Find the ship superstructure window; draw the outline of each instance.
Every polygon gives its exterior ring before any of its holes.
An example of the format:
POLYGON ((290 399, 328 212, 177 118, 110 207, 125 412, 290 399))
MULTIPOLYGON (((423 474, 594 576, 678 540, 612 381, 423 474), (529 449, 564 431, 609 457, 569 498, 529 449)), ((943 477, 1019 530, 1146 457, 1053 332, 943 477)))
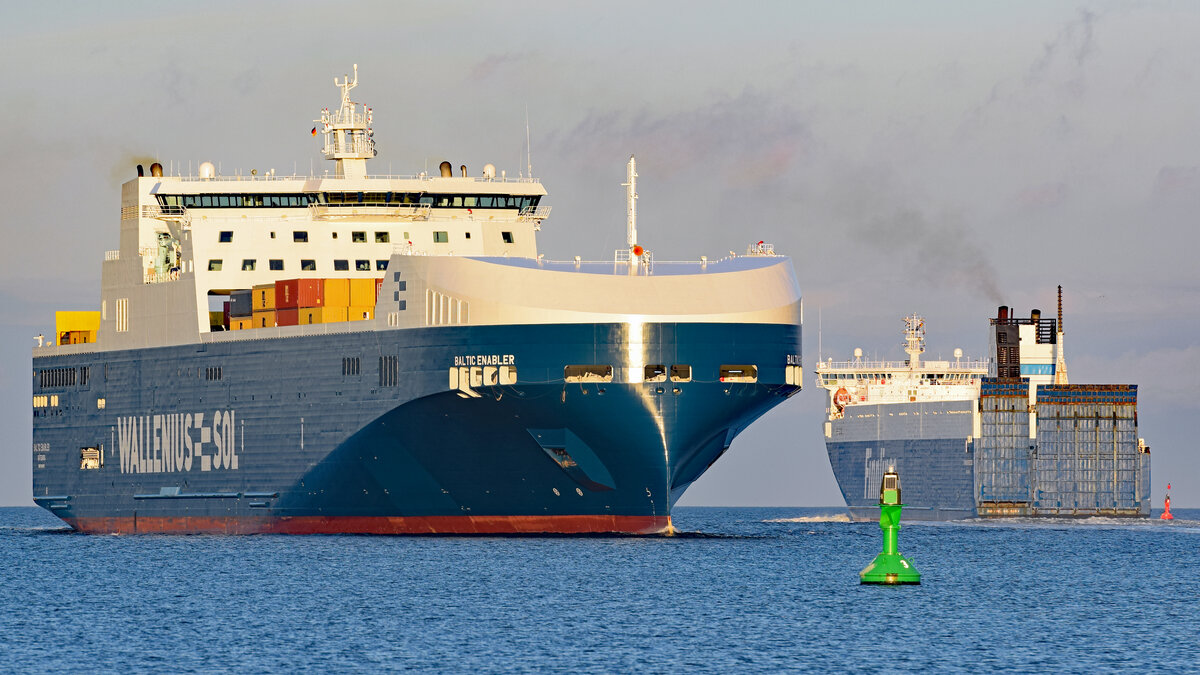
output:
POLYGON ((45 388, 73 386, 77 383, 77 374, 75 368, 51 368, 41 370, 39 374, 39 386, 45 388))
POLYGON ((356 260, 355 267, 356 271, 371 271, 370 261, 368 260, 356 260))
POLYGON ((376 267, 375 269, 379 271, 383 271, 387 269, 388 264, 388 260, 376 260, 376 267))
POLYGON ((284 270, 283 260, 279 259, 271 259, 269 262, 269 269, 272 271, 280 271, 284 270))
POLYGON ((515 242, 514 241, 513 233, 509 231, 505 231, 501 233, 502 235, 503 242, 507 244, 511 244, 515 242))
POLYGON ((644 381, 649 382, 664 382, 667 378, 667 371, 665 366, 660 364, 652 364, 644 366, 644 381))
POLYGON ((567 382, 612 382, 613 368, 611 365, 569 365, 564 367, 564 380, 567 382))
POLYGON ((256 267, 256 259, 243 259, 241 267, 242 271, 255 271, 256 267))
POLYGON ((334 260, 334 271, 348 271, 349 267, 348 260, 341 259, 339 260, 334 260))
POLYGON ((214 367, 206 367, 204 370, 204 376, 206 381, 220 381, 222 378, 222 366, 216 366, 214 367))
POLYGON ((293 231, 293 241, 297 243, 307 243, 309 240, 307 231, 293 231))
POLYGON ((352 231, 352 243, 366 243, 366 235, 365 231, 352 231))
POLYGON ((380 386, 396 386, 398 382, 398 356, 381 356, 379 362, 379 382, 380 386))
POLYGON ((670 373, 670 379, 674 382, 690 382, 692 378, 691 369, 691 365, 681 364, 675 364, 671 366, 670 373))
POLYGON ((210 259, 208 262, 208 271, 221 271, 223 263, 222 259, 210 259))
POLYGON ((390 243, 390 233, 386 232, 374 232, 375 243, 390 243))
POLYGON ((360 357, 344 357, 342 360, 342 376, 355 376, 360 375, 360 357))
POLYGON ((434 243, 448 243, 448 231, 435 231, 433 234, 434 243))
POLYGON ((169 212, 182 208, 290 208, 305 207, 320 200, 317 194, 211 194, 189 195, 157 195, 159 205, 169 212))
POLYGON ((315 260, 307 259, 309 260, 301 260, 300 263, 302 271, 316 271, 317 268, 315 260))
POLYGON ((231 243, 233 240, 233 231, 221 231, 219 234, 219 243, 231 243))

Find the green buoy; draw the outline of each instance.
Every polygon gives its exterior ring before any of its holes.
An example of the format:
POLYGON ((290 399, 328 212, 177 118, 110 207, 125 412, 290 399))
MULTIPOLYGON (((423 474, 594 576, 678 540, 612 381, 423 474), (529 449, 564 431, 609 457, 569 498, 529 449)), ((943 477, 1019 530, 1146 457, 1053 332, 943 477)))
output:
POLYGON ((920 583, 920 575, 908 559, 898 552, 897 547, 898 534, 902 509, 899 475, 891 467, 882 479, 880 495, 880 527, 883 532, 883 549, 867 567, 860 572, 860 580, 862 584, 880 584, 891 585, 920 583))

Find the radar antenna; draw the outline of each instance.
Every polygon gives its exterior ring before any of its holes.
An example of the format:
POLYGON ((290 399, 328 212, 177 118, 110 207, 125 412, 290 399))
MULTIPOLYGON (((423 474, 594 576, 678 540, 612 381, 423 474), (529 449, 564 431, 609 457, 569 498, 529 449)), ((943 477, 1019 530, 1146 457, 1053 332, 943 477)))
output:
POLYGON ((335 76, 334 85, 341 89, 341 106, 335 113, 326 108, 321 111, 321 117, 316 120, 317 128, 324 136, 323 152, 326 159, 335 160, 335 175, 339 177, 366 177, 365 161, 376 156, 372 125, 373 119, 373 109, 364 106, 362 112, 358 111, 358 104, 351 100, 350 91, 358 86, 357 64, 353 66, 353 79, 346 74, 341 81, 335 76))
POLYGON ((910 370, 918 367, 920 360, 920 355, 924 352, 925 334, 925 326, 923 318, 914 313, 904 318, 905 328, 905 350, 909 357, 910 370))

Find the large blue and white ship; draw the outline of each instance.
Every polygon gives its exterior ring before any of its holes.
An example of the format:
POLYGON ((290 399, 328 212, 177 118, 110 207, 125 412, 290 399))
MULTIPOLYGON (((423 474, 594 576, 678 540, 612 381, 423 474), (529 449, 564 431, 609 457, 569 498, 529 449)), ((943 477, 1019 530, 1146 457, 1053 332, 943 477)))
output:
POLYGON ((100 533, 191 532, 246 533, 652 533, 670 530, 672 505, 752 421, 800 390, 801 299, 791 260, 760 244, 738 257, 687 262, 661 262, 637 243, 636 166, 630 158, 627 187, 628 245, 607 262, 550 261, 538 254, 536 239, 548 212, 541 183, 523 172, 515 178, 487 164, 477 176, 444 163, 439 175, 373 176, 366 171, 375 149, 371 110, 350 99, 355 76, 340 80, 341 107, 323 111, 314 129, 334 170, 317 176, 220 175, 209 162, 189 177, 155 166, 121 186, 120 247, 105 254, 96 330, 65 330, 32 351, 34 501, 80 531, 100 533), (293 325, 267 320, 237 331, 212 313, 234 292, 284 280, 331 278, 380 280, 373 305, 340 320, 293 325))

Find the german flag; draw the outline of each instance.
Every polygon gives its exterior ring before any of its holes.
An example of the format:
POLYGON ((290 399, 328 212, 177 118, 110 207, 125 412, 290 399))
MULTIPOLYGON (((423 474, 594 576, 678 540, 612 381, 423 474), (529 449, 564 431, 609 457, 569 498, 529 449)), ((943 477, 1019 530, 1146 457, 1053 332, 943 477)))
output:
POLYGON ((317 134, 317 128, 314 126, 311 131, 311 135, 315 137, 317 134))

